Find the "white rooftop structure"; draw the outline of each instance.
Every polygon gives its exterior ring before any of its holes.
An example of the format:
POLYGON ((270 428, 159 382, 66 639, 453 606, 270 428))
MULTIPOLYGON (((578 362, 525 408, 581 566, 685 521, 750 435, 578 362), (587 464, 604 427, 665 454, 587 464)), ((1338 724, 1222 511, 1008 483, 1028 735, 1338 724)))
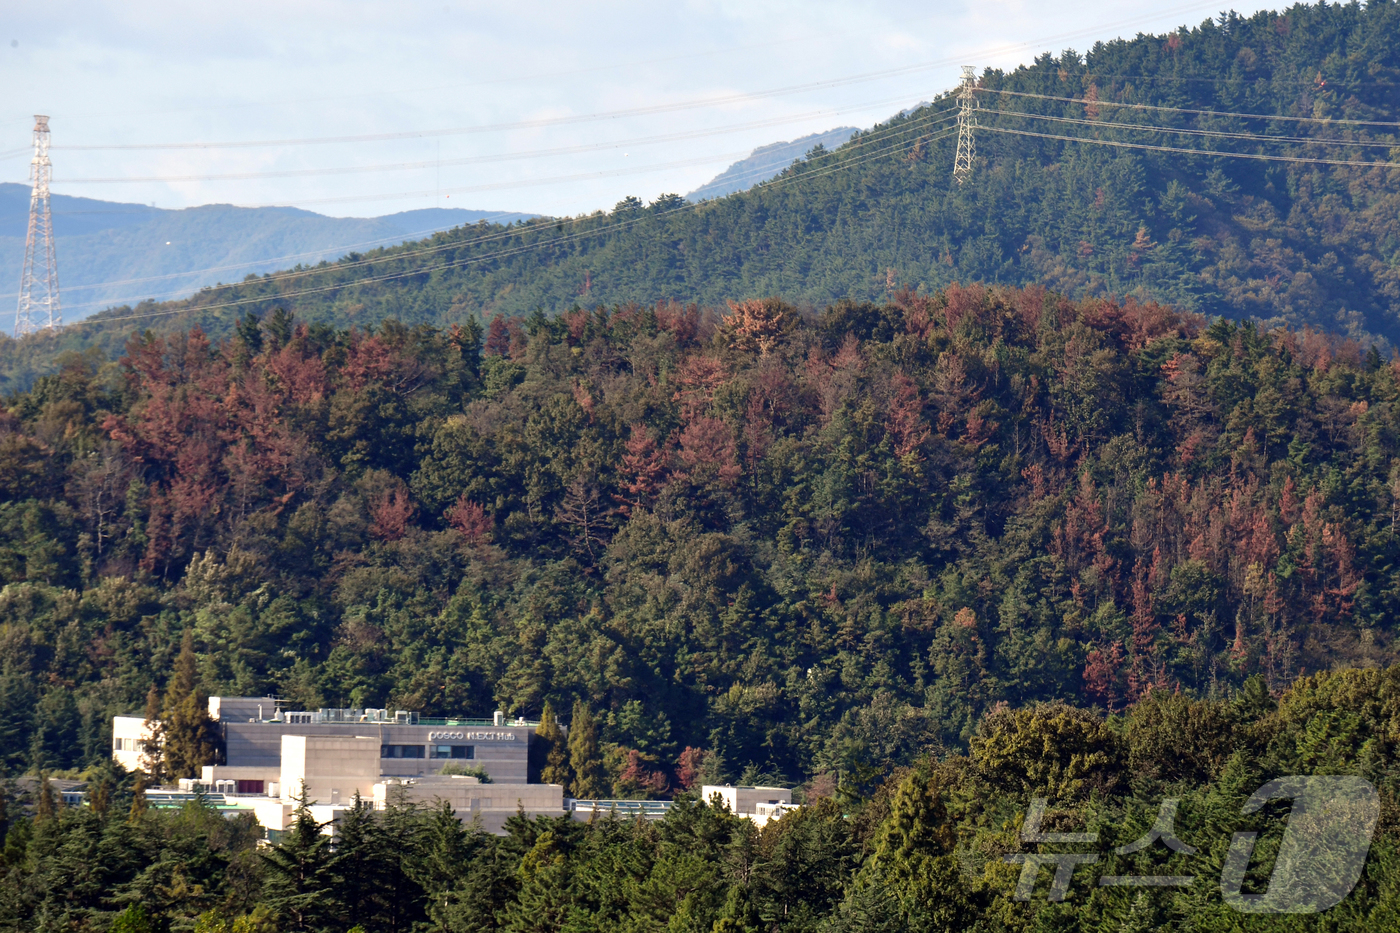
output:
POLYGON ((797 808, 792 802, 792 791, 786 788, 759 786, 703 785, 701 791, 701 799, 710 804, 715 796, 734 814, 749 819, 762 827, 768 820, 778 818, 784 813, 797 808))

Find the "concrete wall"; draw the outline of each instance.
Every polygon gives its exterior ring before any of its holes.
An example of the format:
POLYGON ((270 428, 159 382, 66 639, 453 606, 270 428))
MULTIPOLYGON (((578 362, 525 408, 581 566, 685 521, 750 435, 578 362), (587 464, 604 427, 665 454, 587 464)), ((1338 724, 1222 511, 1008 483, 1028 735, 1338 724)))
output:
POLYGON ((113 718, 113 736, 112 759, 128 771, 135 771, 141 768, 142 748, 150 736, 143 718, 137 717, 118 716, 113 718))
POLYGON ((275 782, 280 780, 280 767, 271 768, 265 767, 233 767, 225 765, 204 765, 202 769, 201 780, 207 784, 215 780, 259 780, 275 782))
MULTIPOLYGON (((202 767, 201 780, 207 787, 213 788, 217 781, 262 782, 262 792, 270 796, 280 796, 281 767, 237 767, 206 765, 202 767)), ((254 789, 245 792, 252 793, 258 792, 254 789)), ((236 793, 246 793, 241 790, 236 793)))
POLYGON ((722 785, 702 785, 702 799, 708 804, 711 800, 712 795, 717 794, 735 815, 754 816, 757 804, 791 803, 791 790, 783 788, 722 785))
POLYGON ((281 739, 281 757, 279 783, 282 799, 287 802, 300 793, 304 785, 308 800, 321 804, 333 805, 350 802, 357 792, 363 797, 369 798, 379 777, 380 743, 378 737, 283 735, 281 739))
MULTIPOLYGON (((455 815, 466 824, 479 826, 485 832, 503 835, 505 822, 522 807, 529 816, 560 816, 565 814, 563 792, 561 785, 522 784, 514 785, 480 784, 473 777, 428 777, 421 781, 376 783, 369 794, 362 795, 378 809, 383 809, 392 797, 402 794, 406 799, 431 807, 441 800, 447 800, 453 807, 455 815)), ((239 799, 239 805, 252 809, 260 825, 269 830, 283 831, 289 828, 294 818, 294 805, 287 799, 250 797, 239 799)), ((324 801, 309 808, 313 819, 324 824, 322 833, 335 836, 338 821, 351 802, 343 797, 337 805, 324 801)))
POLYGON ((242 799, 241 803, 251 808, 259 824, 266 829, 277 831, 285 830, 290 823, 294 809, 293 805, 278 798, 255 797, 242 799))
POLYGON ((459 819, 466 823, 477 822, 485 832, 503 835, 505 822, 522 808, 528 816, 563 816, 565 812, 562 786, 551 784, 481 784, 474 778, 454 776, 430 776, 423 779, 411 779, 400 782, 381 782, 374 786, 374 801, 377 809, 382 809, 401 794, 404 799, 428 806, 437 806, 441 800, 448 802, 459 819))
MULTIPOLYGON (((532 727, 460 727, 366 723, 350 724, 293 724, 228 720, 221 723, 228 765, 240 767, 280 767, 281 738, 285 735, 328 736, 376 736, 380 745, 471 745, 475 756, 469 760, 456 760, 456 764, 481 767, 497 783, 525 783, 528 778, 528 749, 534 735, 532 727)), ((452 760, 427 757, 422 758, 385 758, 380 761, 380 774, 387 777, 415 777, 436 774, 452 760)))
POLYGON ((278 708, 278 700, 270 697, 215 697, 209 697, 208 704, 209 715, 216 721, 247 721, 251 719, 259 719, 270 718, 278 708))

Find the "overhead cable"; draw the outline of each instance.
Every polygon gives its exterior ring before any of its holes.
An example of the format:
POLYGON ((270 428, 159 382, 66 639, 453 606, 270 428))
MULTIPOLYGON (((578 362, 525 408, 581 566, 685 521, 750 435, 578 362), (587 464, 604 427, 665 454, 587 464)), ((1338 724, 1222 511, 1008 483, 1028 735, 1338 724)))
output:
MULTIPOLYGON (((463 266, 492 261, 542 247, 555 246, 567 241, 610 233, 658 216, 670 216, 704 207, 713 207, 711 201, 685 205, 658 215, 641 215, 601 227, 503 249, 480 256, 472 256, 410 270, 397 271, 347 282, 313 287, 277 294, 252 297, 208 305, 185 307, 117 317, 90 318, 72 323, 69 328, 90 324, 102 324, 145 319, 184 313, 195 314, 254 304, 273 302, 352 287, 411 277, 463 266)), ((818 178, 885 155, 906 145, 904 139, 856 159, 837 159, 832 166, 807 172, 800 172, 768 182, 763 187, 768 190, 783 184, 818 178)), ((950 130, 925 139, 930 143, 946 137, 950 130)), ((309 271, 328 273, 337 271, 339 266, 309 271)))
POLYGON ((1298 144, 1321 144, 1350 147, 1392 148, 1397 144, 1393 141, 1342 140, 1324 137, 1283 137, 1235 132, 1159 126, 1155 125, 1111 122, 989 108, 982 108, 978 113, 1002 116, 1008 116, 1109 129, 1124 129, 1160 133, 1275 143, 1298 144))
POLYGON ((1376 160, 1338 160, 1252 153, 1241 153, 1222 150, 1206 150, 1098 139, 1085 137, 1040 133, 986 125, 981 125, 977 130, 1006 134, 1072 142, 1078 142, 1122 148, 1176 153, 1212 157, 1218 157, 1265 161, 1370 168, 1382 167, 1400 169, 1400 163, 1376 160))
POLYGON ((1359 120, 1242 113, 1223 111, 1179 108, 1162 105, 1140 104, 1045 95, 1001 89, 978 87, 977 91, 981 93, 1006 95, 1025 98, 1064 102, 1087 106, 1112 107, 1170 112, 1197 115, 1325 124, 1400 128, 1400 122, 1364 121, 1359 120))
POLYGON ((417 138, 432 138, 576 124, 691 110, 826 89, 910 74, 945 66, 947 61, 935 61, 833 79, 781 87, 768 90, 594 113, 434 130, 421 130, 348 136, 295 138, 269 140, 65 146, 64 151, 176 150, 199 149, 227 149, 368 142, 417 138))
MULTIPOLYGON (((1131 25, 1138 20, 1122 20, 1020 42, 1009 43, 968 52, 955 57, 833 79, 715 98, 702 98, 667 104, 573 116, 438 130, 407 131, 396 133, 272 140, 138 144, 117 144, 62 147, 67 151, 233 148, 344 143, 457 135, 566 124, 665 113, 825 89, 921 72, 965 61, 971 58, 984 58, 1007 51, 1096 34, 1106 30, 1131 25)), ((1159 11, 1160 15, 1172 15, 1211 6, 1211 2, 1190 2, 1159 11)))
POLYGON ((791 116, 704 129, 634 138, 616 141, 448 159, 315 169, 300 169, 201 175, 75 178, 62 179, 63 184, 95 184, 242 180, 367 173, 477 164, 578 154, 603 150, 652 145, 669 142, 696 139, 803 121, 818 116, 831 116, 860 111, 908 100, 907 94, 854 107, 808 112, 791 116))
MULTIPOLYGON (((426 255, 450 249, 460 249, 518 235, 518 227, 492 232, 477 238, 443 243, 375 257, 366 257, 349 262, 336 263, 333 268, 346 269, 426 255)), ((849 147, 850 152, 865 155, 858 150, 875 142, 880 142, 892 135, 911 132, 908 123, 928 122, 931 126, 939 123, 938 116, 952 112, 951 108, 917 117, 907 123, 889 124, 864 133, 833 153, 843 152, 849 147)), ((321 268, 313 267, 308 269, 285 271, 260 278, 259 282, 278 281, 320 274, 328 270, 321 268)), ((221 266, 158 277, 152 277, 139 281, 149 281, 159 278, 175 278, 203 272, 218 271, 236 267, 221 266)), ((739 174, 735 180, 743 181, 772 170, 758 167, 739 174)), ((229 283, 203 290, 234 288, 245 283, 229 283)), ((859 164, 853 158, 841 164, 859 164)), ((404 197, 408 193, 400 193, 389 197, 404 197)), ((111 302, 96 302, 89 304, 105 304, 110 306, 111 302)), ((290 255, 284 259, 300 258, 290 255)), ((87 287, 103 287, 99 284, 87 287)), ((457 189, 446 189, 455 193, 457 189)))
MULTIPOLYGON (((413 231, 375 239, 286 255, 179 272, 63 287, 66 294, 71 292, 178 279, 214 272, 234 271, 274 263, 290 262, 325 256, 332 253, 343 255, 347 252, 370 248, 391 246, 396 240, 401 243, 419 240, 444 231, 439 227, 423 230, 413 231)), ((483 221, 519 212, 510 211, 484 212, 483 221)), ((241 283, 230 283, 227 287, 241 283)))

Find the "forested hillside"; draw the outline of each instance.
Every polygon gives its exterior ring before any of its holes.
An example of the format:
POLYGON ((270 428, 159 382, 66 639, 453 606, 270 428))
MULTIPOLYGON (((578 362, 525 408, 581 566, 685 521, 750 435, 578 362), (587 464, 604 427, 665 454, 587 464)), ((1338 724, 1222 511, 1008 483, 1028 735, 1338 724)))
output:
MULTIPOLYGON (((922 759, 895 771, 868 795, 828 786, 807 788, 806 807, 762 828, 684 795, 659 824, 514 818, 504 839, 462 827, 451 810, 394 803, 383 812, 357 807, 342 815, 334 849, 306 810, 273 849, 254 850, 259 831, 247 816, 233 821, 194 802, 175 812, 144 809, 128 788, 105 779, 95 784, 93 808, 58 808, 51 799, 33 800, 34 820, 12 817, 0 862, 0 929, 40 933, 76 930, 220 933, 439 931, 461 933, 591 930, 799 933, 940 933, 950 930, 1026 933, 1077 930, 1391 931, 1397 923, 1397 841, 1394 820, 1382 818, 1354 891, 1323 915, 1256 914, 1221 877, 1235 832, 1259 832, 1256 890, 1266 884, 1287 816, 1276 807, 1250 817, 1241 813, 1250 794, 1273 776, 1293 773, 1358 774, 1376 784, 1387 814, 1395 804, 1394 737, 1400 669, 1314 675, 1295 684, 1275 701, 1256 679, 1230 701, 1202 701, 1160 693, 1111 719, 1058 703, 998 713, 982 721, 967 754, 922 759), (1099 854, 1098 862, 1078 866, 1060 900, 1050 899, 1048 870, 1027 898, 1016 898, 1020 866, 1006 859, 1039 849, 1099 854), (1094 842, 1047 846, 1025 841, 1032 797, 1050 798, 1043 825, 1055 831, 1098 834, 1094 842), (1166 798, 1176 801, 1169 830, 1187 851, 1112 852, 1149 838, 1166 798), (1102 875, 1155 876, 1186 876, 1185 886, 1100 887, 1102 875)), ((1302 892, 1303 905, 1331 905, 1316 889, 1302 892)))
POLYGON ((64 350, 95 346, 117 355, 132 327, 185 328, 197 323, 213 336, 230 334, 239 313, 287 308, 302 320, 341 328, 395 318, 406 323, 453 323, 665 299, 721 308, 726 300, 774 294, 818 308, 841 298, 880 301, 903 286, 928 294, 952 282, 1043 283, 1074 296, 1136 295, 1200 313, 1339 332, 1383 348, 1400 345, 1400 169, 1369 166, 1391 159, 1400 107, 1400 7, 1388 0, 1361 5, 1301 6, 1245 18, 1229 15, 1177 33, 1097 44, 1087 53, 1047 54, 1014 72, 982 74, 976 167, 964 186, 952 180, 954 100, 946 98, 863 133, 836 151, 819 153, 755 190, 696 205, 666 194, 648 206, 630 197, 608 213, 500 227, 471 227, 419 243, 201 293, 189 302, 116 311, 105 322, 15 344, 0 340, 0 369, 10 387, 25 387, 64 350), (1210 157, 1122 145, 1225 152, 1266 158, 1210 157), (1047 137, 1091 138, 1117 147, 1047 137))
POLYGON ((955 287, 931 297, 904 292, 887 305, 840 303, 812 316, 774 299, 738 303, 723 317, 669 303, 445 330, 390 322, 371 332, 248 317, 222 342, 198 332, 133 338, 119 368, 75 356, 8 406, 0 445, 0 753, 8 770, 80 767, 108 756, 108 716, 140 710, 153 683, 163 689, 187 632, 206 694, 281 694, 291 708, 385 705, 434 715, 586 709, 599 721, 612 793, 661 794, 688 769, 749 780, 868 779, 931 748, 963 748, 988 710, 1054 699, 1119 711, 1154 688, 1221 697, 1255 673, 1280 690, 1300 673, 1394 660, 1400 553, 1400 367, 1333 337, 1203 320, 1153 304, 1064 299, 1045 291, 955 287))

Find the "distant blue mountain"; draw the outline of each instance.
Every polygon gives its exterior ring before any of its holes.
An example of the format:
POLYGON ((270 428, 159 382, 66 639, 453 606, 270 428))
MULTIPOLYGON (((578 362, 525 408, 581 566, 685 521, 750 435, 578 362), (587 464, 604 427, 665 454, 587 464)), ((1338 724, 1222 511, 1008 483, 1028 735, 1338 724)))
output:
MULTIPOLYGON (((334 218, 291 207, 240 208, 229 205, 213 205, 177 210, 54 194, 51 199, 64 319, 71 322, 112 305, 133 304, 145 298, 183 297, 205 286, 241 280, 247 276, 335 259, 344 254, 424 238, 436 232, 482 221, 505 224, 534 216, 526 213, 429 208, 371 218, 334 218)), ((30 193, 27 185, 0 182, 0 322, 18 288, 27 227, 30 193)))
POLYGON ((778 174, 796 160, 803 158, 810 150, 819 145, 827 149, 834 149, 847 142, 858 129, 851 127, 842 127, 821 133, 813 134, 788 142, 779 142, 757 148, 747 158, 735 163, 709 182, 686 195, 686 199, 693 202, 720 197, 749 188, 778 174))

